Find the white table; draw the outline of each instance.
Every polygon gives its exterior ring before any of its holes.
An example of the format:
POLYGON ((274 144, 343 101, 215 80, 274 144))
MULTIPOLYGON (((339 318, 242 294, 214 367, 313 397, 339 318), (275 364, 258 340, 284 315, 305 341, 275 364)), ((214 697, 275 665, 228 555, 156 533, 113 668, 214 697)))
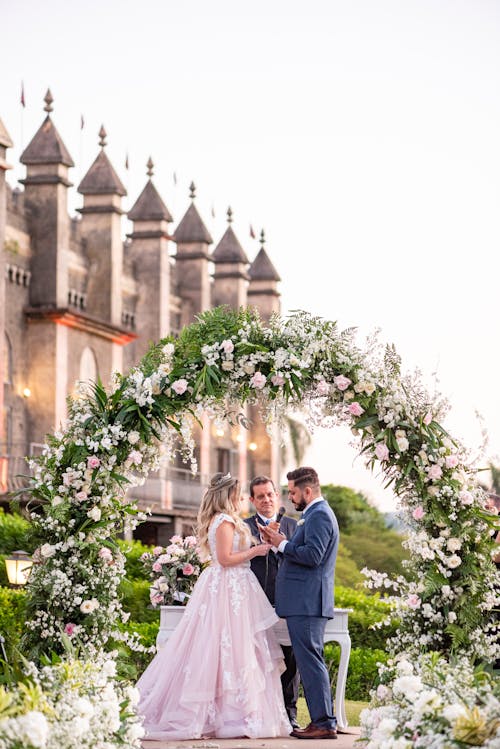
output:
MULTIPOLYGON (((351 647, 351 640, 348 629, 348 616, 352 609, 340 609, 334 608, 334 619, 328 620, 325 630, 324 642, 334 641, 339 643, 341 652, 335 692, 335 711, 338 725, 341 729, 346 728, 348 724, 345 711, 345 691, 351 647)), ((177 625, 181 620, 184 610, 184 606, 161 606, 160 627, 156 641, 157 647, 161 648, 169 638, 177 625)), ((290 645, 290 641, 286 621, 282 618, 274 627, 278 640, 281 644, 290 645)))

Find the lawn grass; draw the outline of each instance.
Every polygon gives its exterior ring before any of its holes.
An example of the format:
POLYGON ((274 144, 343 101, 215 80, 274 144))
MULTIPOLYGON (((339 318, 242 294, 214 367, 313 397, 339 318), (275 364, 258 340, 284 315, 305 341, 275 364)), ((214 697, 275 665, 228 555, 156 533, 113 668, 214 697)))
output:
MULTIPOLYGON (((353 701, 346 700, 345 705, 347 721, 349 726, 359 726, 359 717, 361 710, 368 706, 369 702, 353 701)), ((298 711, 298 723, 303 727, 308 726, 310 719, 306 703, 304 698, 299 698, 297 705, 298 711)))

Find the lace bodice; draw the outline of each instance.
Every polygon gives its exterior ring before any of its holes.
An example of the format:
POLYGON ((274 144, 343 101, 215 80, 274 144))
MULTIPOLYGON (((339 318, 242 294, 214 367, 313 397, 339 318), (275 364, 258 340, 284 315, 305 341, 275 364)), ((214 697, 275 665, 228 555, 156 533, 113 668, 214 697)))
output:
MULTIPOLYGON (((220 565, 217 559, 216 546, 216 530, 222 522, 227 521, 234 525, 234 519, 226 514, 222 513, 215 516, 208 531, 208 540, 212 562, 212 565, 220 565)), ((250 540, 244 539, 242 544, 240 545, 241 534, 235 530, 233 538, 232 551, 236 552, 250 547, 250 540)), ((234 566, 242 566, 247 567, 251 566, 249 561, 234 566)))

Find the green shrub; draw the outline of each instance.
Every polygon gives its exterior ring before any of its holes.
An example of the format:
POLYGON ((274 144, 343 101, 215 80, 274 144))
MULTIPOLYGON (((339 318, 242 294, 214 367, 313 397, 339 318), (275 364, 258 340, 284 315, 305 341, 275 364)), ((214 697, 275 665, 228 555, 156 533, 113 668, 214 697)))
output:
MULTIPOLYGON (((136 681, 153 658, 153 653, 148 653, 138 652, 132 649, 123 643, 119 643, 116 647, 118 651, 118 665, 120 676, 136 681)), ((137 634, 141 645, 146 648, 156 645, 156 639, 159 628, 159 619, 155 622, 137 622, 129 620, 126 624, 121 624, 119 628, 121 632, 126 632, 131 635, 137 634)))
POLYGON ((120 591, 124 610, 130 614, 130 619, 138 623, 147 622, 154 622, 159 620, 159 609, 152 609, 149 596, 150 582, 146 580, 135 580, 123 579, 120 584, 120 591))
POLYGON ((20 640, 24 630, 24 626, 26 610, 26 594, 24 590, 12 589, 4 587, 0 587, 0 633, 5 639, 5 647, 7 655, 9 661, 13 660, 14 650, 19 649, 20 640))
POLYGON ((335 581, 337 585, 353 587, 361 586, 365 578, 360 572, 357 567, 348 548, 340 540, 339 544, 335 570, 335 581))
POLYGON ((23 550, 31 553, 34 549, 33 544, 29 538, 30 526, 29 521, 20 515, 16 514, 5 513, 2 507, 0 510, 0 554, 7 555, 16 550, 23 550))
MULTIPOLYGON (((377 649, 353 648, 350 655, 346 688, 346 699, 353 700, 369 700, 369 691, 378 684, 378 663, 386 663, 389 656, 384 650, 377 649)), ((332 643, 326 643, 325 648, 325 659, 329 672, 333 690, 335 689, 340 655, 340 647, 332 643)))
POLYGON ((385 619, 390 613, 390 605, 380 598, 379 594, 369 594, 344 587, 338 585, 335 589, 335 607, 340 608, 350 608, 354 610, 349 615, 349 631, 353 647, 385 650, 387 639, 395 633, 397 621, 393 620, 389 625, 373 628, 375 624, 385 619))
POLYGON ((140 560, 140 556, 145 552, 150 551, 152 547, 147 546, 136 540, 131 541, 119 540, 118 545, 120 549, 125 556, 126 560, 126 576, 129 580, 146 579, 147 576, 144 568, 140 560))
POLYGON ((353 529, 352 533, 342 533, 342 541, 351 553, 353 559, 360 570, 364 567, 386 573, 391 576, 396 576, 405 573, 401 562, 408 557, 408 553, 402 546, 403 536, 391 529, 382 529, 366 524, 360 524, 353 529))

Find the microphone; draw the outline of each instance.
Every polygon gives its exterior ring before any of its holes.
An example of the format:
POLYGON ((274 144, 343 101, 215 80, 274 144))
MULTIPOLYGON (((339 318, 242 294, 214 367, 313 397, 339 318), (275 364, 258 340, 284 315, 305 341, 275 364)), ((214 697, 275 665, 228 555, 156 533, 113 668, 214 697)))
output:
POLYGON ((283 506, 282 505, 279 509, 276 519, 276 523, 277 522, 279 526, 279 524, 282 518, 285 514, 286 512, 286 508, 283 506))

